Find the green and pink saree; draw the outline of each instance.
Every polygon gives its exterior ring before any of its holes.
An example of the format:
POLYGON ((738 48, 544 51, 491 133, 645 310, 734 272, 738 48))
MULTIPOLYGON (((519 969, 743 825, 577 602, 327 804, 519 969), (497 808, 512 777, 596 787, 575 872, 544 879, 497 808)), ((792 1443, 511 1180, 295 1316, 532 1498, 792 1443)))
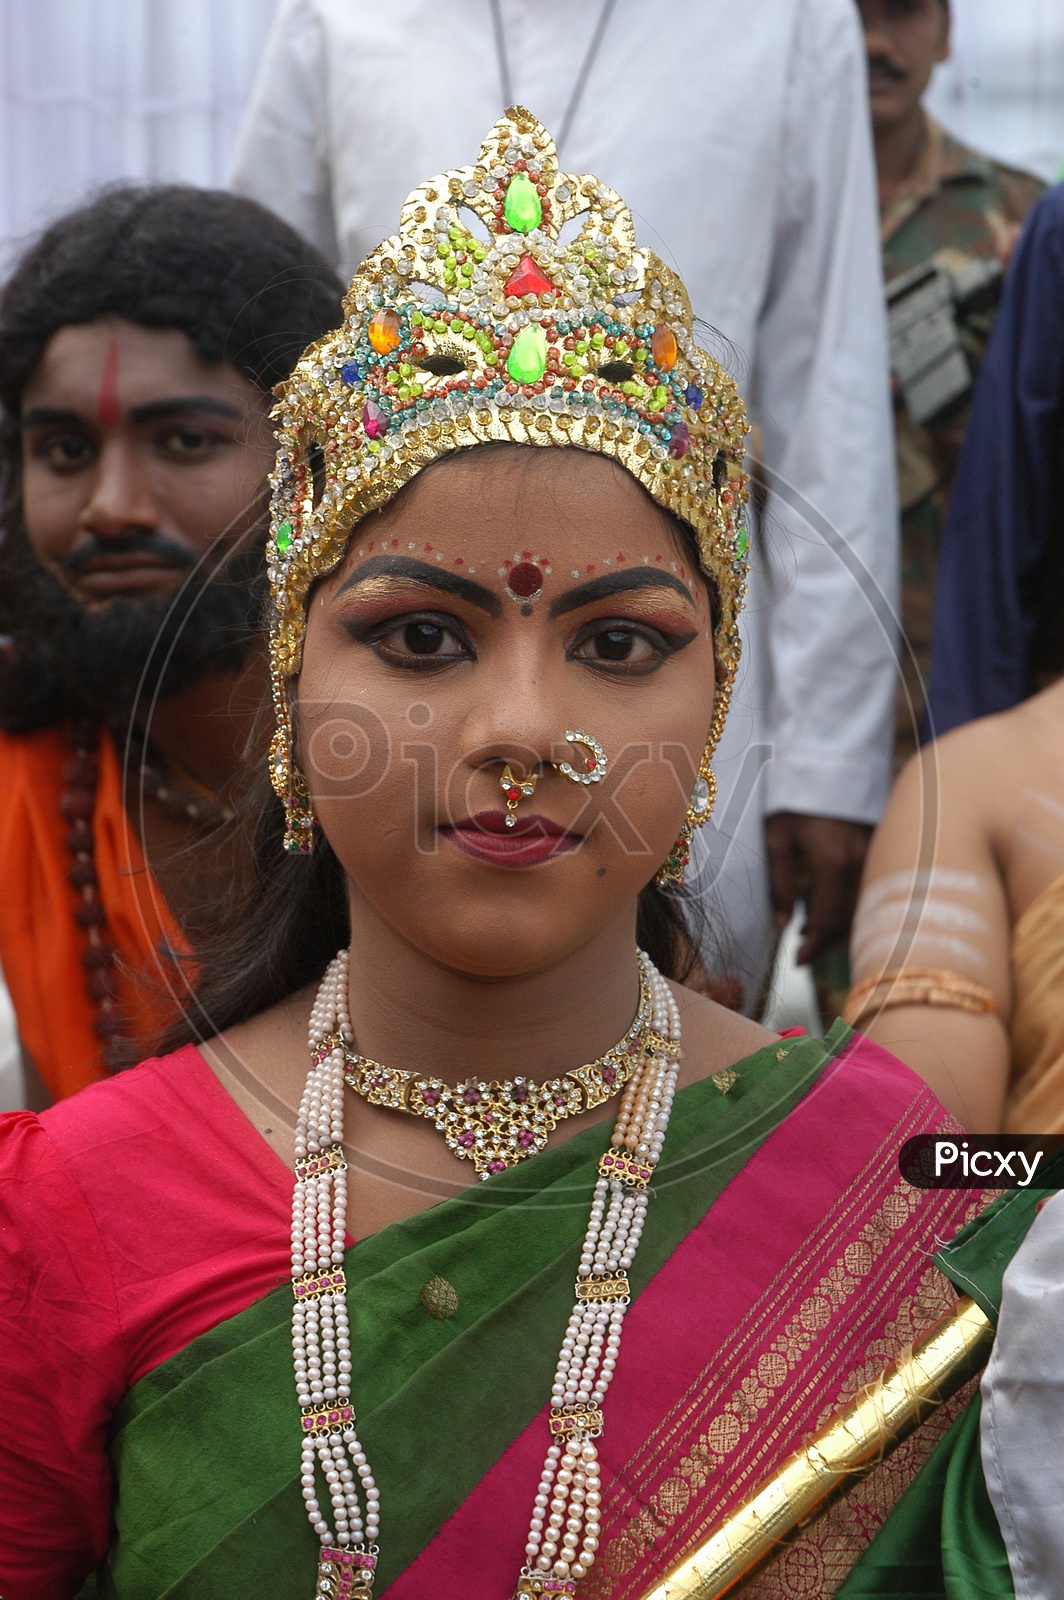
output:
MULTIPOLYGON (((981 1211, 982 1195, 913 1189, 897 1172, 897 1151, 908 1136, 950 1126, 946 1112, 907 1068, 838 1024, 826 1040, 786 1039, 679 1093, 632 1281, 633 1296, 600 1442, 604 1489, 599 1559, 580 1590, 591 1600, 636 1600, 819 1425, 945 1312, 961 1286, 992 1312, 1004 1262, 1022 1236, 1041 1191, 1016 1191, 981 1216, 964 1242, 941 1248, 981 1211)), ((606 1125, 597 1126, 458 1197, 350 1246, 347 1261, 359 1431, 383 1496, 378 1594, 392 1600, 505 1600, 514 1590, 546 1438, 547 1399, 606 1125)), ((276 1161, 233 1107, 232 1152, 243 1137, 258 1144, 243 1174, 219 1160, 235 1196, 267 1177, 279 1193, 264 1209, 271 1241, 259 1241, 257 1295, 222 1239, 199 1277, 239 1310, 214 1317, 158 1360, 146 1349, 102 1425, 83 1429, 108 1447, 113 1485, 100 1479, 113 1520, 101 1549, 100 1520, 83 1505, 81 1572, 98 1562, 83 1592, 100 1600, 305 1600, 313 1585, 317 1547, 299 1493, 298 1411, 292 1377, 283 1180, 276 1161)), ((965 1389, 746 1590, 756 1596, 1012 1596, 1008 1568, 979 1469, 977 1404, 965 1389)), ((77 1549, 44 1588, 31 1586, 29 1558, 0 1531, 0 1590, 11 1599, 76 1593, 77 1549)), ((79 1179, 92 1140, 83 1123, 73 1157, 69 1112, 54 1141, 79 1179)), ((175 1073, 182 1053, 89 1093, 114 1096, 141 1074, 175 1073)), ((32 1482, 31 1465, 18 1461, 17 1482, 32 1482)))

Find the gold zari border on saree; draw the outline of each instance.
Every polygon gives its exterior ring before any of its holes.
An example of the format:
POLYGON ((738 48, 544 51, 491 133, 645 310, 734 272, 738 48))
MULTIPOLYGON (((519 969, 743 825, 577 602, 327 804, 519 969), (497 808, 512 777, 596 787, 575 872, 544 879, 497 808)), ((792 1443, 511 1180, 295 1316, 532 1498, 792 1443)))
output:
MULTIPOLYGON (((917 1190, 897 1175, 896 1152, 907 1133, 907 1113, 882 1141, 876 1155, 750 1309, 723 1350, 715 1352, 702 1375, 616 1477, 602 1511, 604 1530, 613 1525, 585 1589, 587 1600, 635 1600, 684 1552, 700 1545, 727 1512, 766 1479, 810 1427, 799 1420, 815 1394, 814 1428, 821 1427, 954 1305, 957 1294, 934 1265, 927 1266, 913 1283, 912 1250, 904 1244, 918 1212, 922 1229, 935 1230, 935 1212, 953 1206, 947 1232, 955 1232, 984 1206, 987 1196, 973 1196, 962 1217, 956 1217, 956 1196, 917 1190), (839 1363, 838 1334, 845 1326, 851 1339, 868 1329, 859 1360, 839 1363), (811 1258, 831 1262, 796 1304, 794 1288, 811 1258)), ((913 1476, 966 1402, 970 1384, 794 1543, 781 1559, 743 1588, 744 1600, 825 1600, 834 1594, 913 1476)))

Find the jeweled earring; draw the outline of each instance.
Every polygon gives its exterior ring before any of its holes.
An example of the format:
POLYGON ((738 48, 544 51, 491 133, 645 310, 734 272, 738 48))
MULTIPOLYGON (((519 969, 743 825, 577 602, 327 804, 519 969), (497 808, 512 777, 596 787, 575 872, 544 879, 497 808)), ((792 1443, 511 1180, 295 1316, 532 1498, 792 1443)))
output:
POLYGON ((518 805, 522 799, 531 797, 535 792, 539 774, 533 773, 520 780, 516 778, 508 763, 499 779, 506 803, 505 827, 510 828, 516 827, 517 819, 516 813, 518 805))
POLYGON ((294 854, 309 854, 314 850, 317 821, 305 777, 292 758, 291 745, 291 731, 286 718, 282 721, 279 716, 279 726, 270 746, 270 774, 274 789, 282 801, 285 813, 284 852, 294 854))
POLYGON ((555 762, 551 763, 563 776, 578 784, 589 785, 598 783, 605 777, 609 760, 601 744, 582 730, 567 730, 565 736, 566 741, 571 744, 583 746, 587 753, 583 759, 583 771, 576 770, 569 762, 555 762))
POLYGON ((691 839, 696 829, 707 821, 712 811, 716 792, 716 785, 710 759, 710 747, 706 748, 701 762, 690 800, 678 838, 668 858, 655 877, 655 883, 662 888, 683 886, 686 867, 690 858, 691 839))

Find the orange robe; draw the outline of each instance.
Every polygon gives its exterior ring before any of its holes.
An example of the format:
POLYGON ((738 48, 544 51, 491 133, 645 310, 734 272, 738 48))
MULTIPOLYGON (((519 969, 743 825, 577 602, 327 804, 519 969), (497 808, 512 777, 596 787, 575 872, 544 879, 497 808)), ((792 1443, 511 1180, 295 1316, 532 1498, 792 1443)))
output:
MULTIPOLYGON (((72 755, 64 730, 51 729, 27 735, 0 734, 0 961, 15 1011, 21 1040, 53 1098, 59 1099, 108 1074, 102 1059, 103 1043, 93 1028, 100 1007, 88 994, 82 957, 90 938, 73 915, 82 897, 65 876, 73 861, 64 841, 71 827, 59 809, 65 786, 61 770, 72 755)), ((176 974, 163 950, 184 951, 184 941, 145 860, 137 833, 125 810, 120 759, 110 735, 102 728, 96 758, 99 770, 93 824, 98 894, 108 916, 100 936, 119 951, 115 969, 118 1006, 142 1055, 149 1053, 174 1005, 170 994, 176 974)))

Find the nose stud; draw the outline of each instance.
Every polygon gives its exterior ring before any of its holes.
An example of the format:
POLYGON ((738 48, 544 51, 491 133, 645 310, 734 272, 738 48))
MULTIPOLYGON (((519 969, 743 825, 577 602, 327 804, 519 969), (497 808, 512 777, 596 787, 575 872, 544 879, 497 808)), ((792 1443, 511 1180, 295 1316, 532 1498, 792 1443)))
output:
POLYGON ((505 827, 512 828, 517 824, 517 808, 522 799, 530 798, 534 795, 539 775, 537 771, 520 780, 516 778, 508 763, 504 768, 499 781, 506 803, 505 827))
MULTIPOLYGON (((569 729, 565 734, 566 741, 576 747, 580 747, 583 753, 575 766, 568 761, 550 763, 562 776, 579 785, 587 786, 601 782, 607 772, 608 758, 601 744, 585 731, 569 729)), ((510 765, 506 763, 499 780, 506 805, 505 827, 512 828, 517 824, 517 810, 521 801, 532 797, 535 793, 539 775, 538 771, 529 773, 522 780, 516 777, 510 765)))
POLYGON ((581 771, 566 761, 552 763, 562 775, 575 783, 587 786, 600 782, 606 775, 608 758, 601 744, 587 733, 579 729, 566 731, 565 738, 568 743, 582 747, 586 753, 580 763, 581 771))

